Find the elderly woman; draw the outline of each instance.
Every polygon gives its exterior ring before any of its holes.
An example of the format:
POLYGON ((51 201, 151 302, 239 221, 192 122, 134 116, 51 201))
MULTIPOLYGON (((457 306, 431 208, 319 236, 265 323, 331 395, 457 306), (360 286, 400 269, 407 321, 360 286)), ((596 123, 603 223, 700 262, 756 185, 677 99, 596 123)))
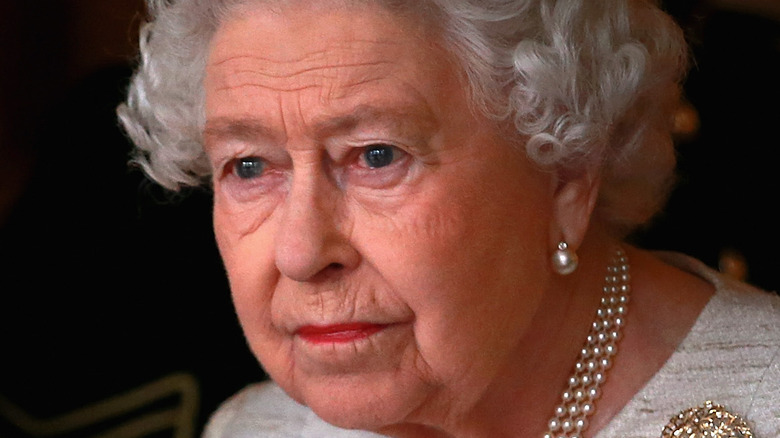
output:
POLYGON ((626 236, 660 210, 669 188, 675 160, 670 130, 687 56, 680 30, 653 2, 642 0, 153 0, 141 43, 141 62, 119 116, 138 148, 136 160, 159 183, 174 190, 184 185, 211 184, 214 196, 214 227, 239 318, 250 347, 273 381, 250 386, 227 402, 211 419, 207 437, 550 437, 780 437, 780 298, 726 279, 685 255, 648 253, 624 242, 626 236))

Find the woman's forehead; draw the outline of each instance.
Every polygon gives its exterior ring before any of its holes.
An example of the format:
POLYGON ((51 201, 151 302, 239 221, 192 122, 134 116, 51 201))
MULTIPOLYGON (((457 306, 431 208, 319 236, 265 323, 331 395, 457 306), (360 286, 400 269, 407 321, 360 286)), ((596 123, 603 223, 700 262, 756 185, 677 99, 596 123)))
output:
MULTIPOLYGON (((222 19, 211 46, 212 59, 228 43, 232 48, 241 47, 248 49, 261 46, 267 59, 292 61, 308 50, 313 53, 324 49, 335 54, 363 45, 400 45, 413 42, 425 45, 437 43, 438 35, 427 26, 420 25, 421 15, 400 14, 393 10, 386 9, 378 2, 371 1, 353 2, 356 6, 332 8, 322 8, 322 3, 329 4, 333 1, 296 2, 285 2, 285 7, 274 7, 275 2, 269 5, 262 2, 245 4, 222 19), (263 45, 264 41, 273 43, 263 45)), ((336 1, 336 5, 348 2, 336 1)))
MULTIPOLYGON (((215 101, 239 99, 253 106, 246 94, 258 96, 257 101, 269 99, 271 95, 297 94, 308 103, 303 107, 326 106, 337 101, 349 101, 350 105, 362 108, 388 106, 408 112, 411 104, 427 105, 431 99, 447 99, 441 90, 452 90, 451 86, 462 78, 455 73, 448 53, 422 36, 409 31, 403 19, 397 19, 378 7, 373 9, 365 8, 356 11, 332 11, 317 14, 307 9, 283 15, 258 8, 224 22, 213 42, 206 74, 207 112, 212 112, 215 101)), ((244 113, 257 112, 252 108, 243 108, 244 113)), ((352 116, 342 111, 337 117, 352 116)))

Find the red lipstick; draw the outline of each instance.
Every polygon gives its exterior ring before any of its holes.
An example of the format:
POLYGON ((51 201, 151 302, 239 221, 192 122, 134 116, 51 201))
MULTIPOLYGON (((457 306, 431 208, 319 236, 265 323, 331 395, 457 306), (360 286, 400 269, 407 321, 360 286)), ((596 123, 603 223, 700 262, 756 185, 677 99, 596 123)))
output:
POLYGON ((341 343, 352 342, 366 338, 384 329, 386 325, 359 322, 355 323, 349 323, 320 326, 309 325, 301 327, 295 333, 308 342, 319 344, 330 343, 341 343))

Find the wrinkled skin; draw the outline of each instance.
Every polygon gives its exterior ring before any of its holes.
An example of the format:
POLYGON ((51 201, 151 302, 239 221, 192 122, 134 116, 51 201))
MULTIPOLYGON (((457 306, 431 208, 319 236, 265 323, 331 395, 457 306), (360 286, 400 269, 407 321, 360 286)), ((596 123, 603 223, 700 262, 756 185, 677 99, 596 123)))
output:
POLYGON ((561 227, 554 177, 536 168, 493 122, 469 110, 468 90, 453 58, 423 26, 372 6, 347 10, 292 7, 274 13, 253 8, 222 23, 211 47, 205 84, 207 96, 206 150, 214 168, 214 219, 216 235, 229 277, 237 313, 251 348, 275 382, 326 420, 340 426, 390 431, 393 425, 418 423, 436 427, 457 422, 498 393, 516 386, 518 364, 528 360, 528 330, 553 282, 547 259, 561 227), (300 334, 301 328, 358 322, 377 329, 337 342, 313 342, 300 334), (392 159, 371 168, 367 152, 392 145, 392 159), (236 163, 248 163, 255 172, 237 172, 236 163))

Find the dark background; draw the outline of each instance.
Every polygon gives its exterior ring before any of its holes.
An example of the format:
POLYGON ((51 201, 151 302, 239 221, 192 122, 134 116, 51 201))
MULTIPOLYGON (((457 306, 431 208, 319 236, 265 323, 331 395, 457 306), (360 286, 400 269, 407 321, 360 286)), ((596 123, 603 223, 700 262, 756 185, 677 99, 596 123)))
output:
MULTIPOLYGON (((184 438, 199 435, 204 422, 219 403, 247 383, 265 378, 245 345, 236 320, 211 230, 210 195, 204 189, 173 195, 146 181, 139 171, 126 166, 130 146, 118 128, 114 112, 127 84, 143 10, 141 1, 62 0, 38 2, 7 1, 0 3, 0 437, 173 436, 184 438), (134 389, 174 375, 196 390, 197 408, 182 419, 193 428, 161 425, 156 432, 138 432, 133 423, 151 424, 156 413, 181 407, 182 395, 172 390, 151 401, 133 405, 125 395, 134 389), (124 400, 126 406, 102 419, 71 427, 74 412, 111 406, 111 400, 124 400)), ((667 5, 687 31, 696 62, 686 83, 687 122, 679 132, 680 182, 664 214, 633 238, 644 247, 684 251, 717 268, 729 253, 745 264, 747 281, 769 290, 780 290, 780 241, 776 232, 778 188, 776 128, 779 122, 780 11, 775 0, 752 0, 707 2, 679 0, 667 5)))
POLYGON ((2 136, 0 155, 0 437, 175 436, 181 438, 195 436, 219 403, 248 383, 265 377, 246 347, 231 304, 228 288, 211 231, 210 196, 205 190, 173 195, 146 181, 140 171, 128 167, 129 144, 119 129, 114 111, 126 87, 143 10, 141 1, 63 0, 36 2, 0 0, 0 35, 2 136), (173 376, 180 385, 155 385, 161 396, 135 404, 127 391, 173 376), (87 408, 99 420, 98 410, 111 408, 115 402, 122 406, 101 421, 81 421, 78 409, 87 408), (197 405, 194 412, 183 406, 185 395, 195 392, 197 405), (172 410, 179 417, 155 427, 160 416, 172 410), (195 426, 190 430, 180 424, 188 422, 195 426))

